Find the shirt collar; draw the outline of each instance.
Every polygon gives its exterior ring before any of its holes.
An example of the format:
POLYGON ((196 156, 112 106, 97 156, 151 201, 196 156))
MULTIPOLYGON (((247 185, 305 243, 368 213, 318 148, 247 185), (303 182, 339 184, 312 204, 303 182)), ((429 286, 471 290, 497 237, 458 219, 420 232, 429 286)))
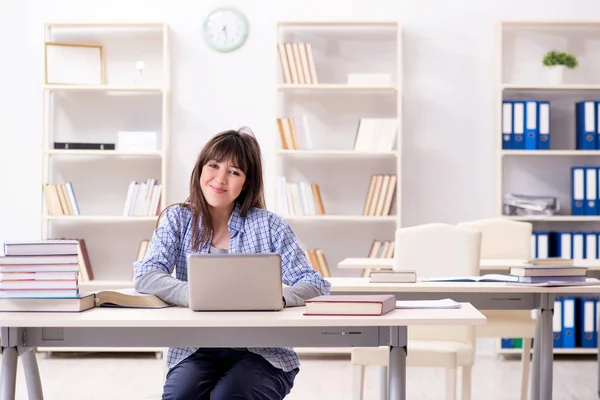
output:
POLYGON ((228 228, 231 234, 232 230, 238 232, 244 232, 244 226, 245 218, 240 215, 240 206, 237 201, 234 208, 228 223, 228 228))

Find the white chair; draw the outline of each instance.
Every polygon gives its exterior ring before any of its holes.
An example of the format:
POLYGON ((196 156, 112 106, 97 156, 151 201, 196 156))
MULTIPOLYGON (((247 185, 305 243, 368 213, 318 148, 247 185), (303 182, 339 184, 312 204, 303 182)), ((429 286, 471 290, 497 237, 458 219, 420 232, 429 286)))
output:
MULTIPOLYGON (((435 223, 407 228, 397 229, 395 237, 395 269, 415 269, 418 277, 476 275, 479 267, 481 233, 475 230, 446 224, 435 223)), ((445 367, 445 399, 456 400, 458 368, 462 368, 462 399, 469 400, 471 393, 471 371, 475 358, 475 328, 470 326, 454 326, 450 327, 426 326, 408 328, 407 359, 407 367, 445 367)), ((364 373, 366 365, 377 365, 384 368, 388 366, 389 347, 375 348, 353 348, 351 356, 353 367, 353 399, 363 400, 364 373)), ((382 399, 387 393, 380 393, 382 399)), ((385 385, 381 385, 382 392, 385 385)))
MULTIPOLYGON (((531 258, 531 239, 533 227, 531 223, 497 218, 490 218, 460 223, 456 225, 482 231, 481 260, 519 259, 524 260, 531 258)), ((521 400, 526 400, 528 396, 528 387, 530 372, 531 341, 535 333, 535 321, 531 317, 531 312, 519 310, 510 311, 506 310, 483 310, 482 312, 487 318, 487 324, 476 328, 476 337, 499 338, 523 338, 522 354, 521 391, 521 400)))

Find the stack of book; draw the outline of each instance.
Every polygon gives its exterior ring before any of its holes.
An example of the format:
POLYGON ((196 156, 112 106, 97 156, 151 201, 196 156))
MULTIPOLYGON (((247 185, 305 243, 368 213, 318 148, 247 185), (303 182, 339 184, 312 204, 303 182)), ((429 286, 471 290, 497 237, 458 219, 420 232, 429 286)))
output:
POLYGON ((572 260, 568 259, 552 258, 546 259, 536 259, 530 261, 530 265, 526 265, 510 267, 510 275, 517 278, 518 283, 539 284, 561 283, 564 284, 581 284, 586 282, 587 267, 575 266, 572 260))
POLYGON ((75 240, 42 240, 44 241, 16 242, 4 242, 4 255, 0 256, 0 298, 4 299, 29 298, 79 298, 78 276, 79 272, 78 255, 79 242, 75 240))

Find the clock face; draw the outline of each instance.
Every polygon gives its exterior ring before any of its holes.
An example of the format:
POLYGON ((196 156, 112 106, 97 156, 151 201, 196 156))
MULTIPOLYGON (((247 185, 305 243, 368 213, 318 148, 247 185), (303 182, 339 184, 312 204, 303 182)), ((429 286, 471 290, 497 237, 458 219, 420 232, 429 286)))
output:
POLYGON ((222 52, 230 52, 235 50, 242 46, 247 39, 249 28, 247 19, 242 13, 234 9, 228 8, 221 8, 211 12, 205 20, 203 29, 205 39, 208 45, 215 50, 222 52))

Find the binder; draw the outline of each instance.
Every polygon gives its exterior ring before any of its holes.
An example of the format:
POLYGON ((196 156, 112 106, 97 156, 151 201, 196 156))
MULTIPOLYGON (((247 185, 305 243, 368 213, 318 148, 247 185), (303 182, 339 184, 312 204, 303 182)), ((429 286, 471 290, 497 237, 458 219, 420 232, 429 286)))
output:
POLYGON ((502 338, 501 341, 501 348, 503 348, 512 349, 514 344, 514 339, 510 338, 502 338))
POLYGON ((585 237, 585 232, 572 232, 572 260, 581 260, 585 259, 586 246, 585 237))
POLYGON ((600 149, 600 101, 599 101, 597 102, 596 103, 596 133, 597 131, 596 137, 596 141, 595 146, 596 144, 596 149, 600 149))
POLYGON ((537 253, 537 232, 532 232, 531 236, 530 247, 531 250, 530 255, 531 258, 538 258, 537 253))
POLYGON ((524 142, 525 120, 525 106, 524 102, 520 101, 513 101, 513 131, 511 144, 512 149, 516 149, 520 150, 524 149, 524 142))
POLYGON ((524 103, 524 112, 525 110, 524 119, 525 123, 524 134, 524 150, 537 150, 538 134, 538 103, 533 100, 525 100, 524 103))
POLYGON ((586 232, 585 235, 585 259, 592 260, 598 259, 598 246, 597 248, 598 240, 598 233, 594 232, 586 232))
POLYGON ((502 106, 502 149, 512 149, 513 118, 513 101, 503 101, 502 106))
POLYGON ((592 150, 596 149, 597 136, 596 105, 594 101, 582 101, 576 103, 575 115, 576 131, 576 149, 581 150, 592 150))
POLYGON ((537 148, 540 150, 549 150, 550 148, 551 135, 550 126, 550 101, 538 101, 538 137, 537 148))
POLYGON ((575 348, 575 297, 563 297, 562 300, 562 348, 575 348))
POLYGON ((563 347, 562 342, 563 344, 562 329, 562 300, 560 297, 556 297, 554 302, 553 321, 553 348, 559 348, 563 347))
POLYGON ((559 239, 557 256, 559 257, 571 259, 573 257, 572 244, 572 234, 568 232, 559 233, 559 239))
POLYGON ((585 209, 584 205, 585 197, 585 167, 572 167, 571 170, 572 196, 572 215, 585 215, 585 209))
POLYGON ((536 258, 546 258, 550 257, 549 248, 549 233, 547 232, 537 232, 536 258))
POLYGON ((587 348, 597 348, 597 299, 587 297, 579 299, 578 309, 579 317, 577 326, 579 331, 578 334, 579 339, 578 342, 578 347, 587 348))
POLYGON ((598 171, 598 167, 585 167, 585 205, 584 209, 585 215, 598 215, 598 177, 597 175, 598 171))

